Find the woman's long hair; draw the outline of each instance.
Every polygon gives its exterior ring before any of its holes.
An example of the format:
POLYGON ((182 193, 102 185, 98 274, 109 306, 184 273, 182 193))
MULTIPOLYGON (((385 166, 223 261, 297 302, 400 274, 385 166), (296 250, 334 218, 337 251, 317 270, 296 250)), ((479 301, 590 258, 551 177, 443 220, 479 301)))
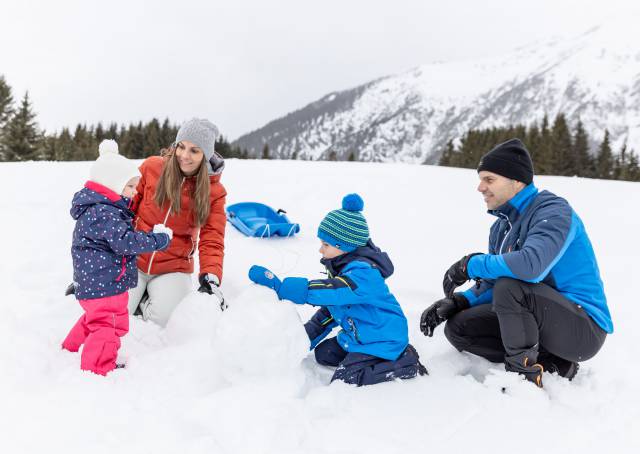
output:
MULTIPOLYGON (((164 207, 168 202, 171 207, 171 214, 179 214, 181 209, 181 189, 185 177, 180 169, 176 154, 176 145, 174 144, 160 151, 165 161, 162 172, 156 188, 154 200, 159 207, 164 207)), ((210 181, 206 161, 204 157, 195 175, 196 179, 194 189, 191 195, 193 202, 193 220, 197 227, 201 227, 205 223, 210 211, 210 181)))

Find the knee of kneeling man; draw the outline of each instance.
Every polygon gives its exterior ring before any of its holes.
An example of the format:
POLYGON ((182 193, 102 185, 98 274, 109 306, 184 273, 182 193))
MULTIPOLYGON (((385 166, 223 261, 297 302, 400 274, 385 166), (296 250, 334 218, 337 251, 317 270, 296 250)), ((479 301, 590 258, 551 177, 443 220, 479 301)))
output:
POLYGON ((444 326, 444 333, 446 338, 452 343, 457 339, 461 337, 462 328, 459 323, 457 323, 454 316, 447 320, 444 326))
POLYGON ((499 294, 510 293, 517 289, 521 287, 524 282, 513 278, 505 277, 501 277, 496 280, 494 284, 493 291, 493 295, 499 294))
POLYGON ((522 294, 522 288, 525 283, 522 281, 516 279, 505 277, 503 277, 496 280, 493 290, 493 301, 494 309, 506 305, 521 301, 522 300, 518 296, 522 294))

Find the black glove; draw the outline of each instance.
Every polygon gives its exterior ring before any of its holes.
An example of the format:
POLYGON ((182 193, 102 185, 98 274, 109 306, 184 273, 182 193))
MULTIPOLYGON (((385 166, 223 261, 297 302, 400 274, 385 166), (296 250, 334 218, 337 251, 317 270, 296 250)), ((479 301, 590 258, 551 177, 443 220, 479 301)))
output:
POLYGON ((470 259, 476 255, 483 255, 480 253, 474 253, 467 255, 452 265, 447 271, 444 276, 443 283, 443 288, 446 298, 452 298, 454 293, 455 289, 466 282, 470 279, 467 273, 467 266, 470 259))
POLYGON ((65 291, 65 296, 75 294, 75 286, 73 282, 70 284, 69 284, 65 291))
POLYGON ((424 335, 431 337, 436 327, 453 315, 462 310, 469 308, 469 304, 466 298, 461 294, 454 294, 452 298, 444 298, 437 301, 423 311, 420 322, 420 328, 424 335))
POLYGON ((222 292, 219 288, 219 280, 217 276, 211 273, 200 274, 199 279, 200 286, 198 291, 202 293, 206 293, 210 295, 215 295, 219 302, 220 309, 223 311, 229 307, 226 303, 222 292))

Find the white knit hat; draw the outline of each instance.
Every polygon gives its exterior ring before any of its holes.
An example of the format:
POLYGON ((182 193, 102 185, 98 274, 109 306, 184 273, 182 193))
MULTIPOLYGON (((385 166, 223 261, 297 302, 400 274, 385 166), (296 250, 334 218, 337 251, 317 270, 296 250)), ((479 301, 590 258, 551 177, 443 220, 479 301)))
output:
POLYGON ((105 139, 99 144, 99 157, 90 168, 90 180, 108 188, 118 194, 122 194, 126 184, 130 179, 140 176, 138 166, 132 161, 119 154, 117 143, 113 140, 105 139))

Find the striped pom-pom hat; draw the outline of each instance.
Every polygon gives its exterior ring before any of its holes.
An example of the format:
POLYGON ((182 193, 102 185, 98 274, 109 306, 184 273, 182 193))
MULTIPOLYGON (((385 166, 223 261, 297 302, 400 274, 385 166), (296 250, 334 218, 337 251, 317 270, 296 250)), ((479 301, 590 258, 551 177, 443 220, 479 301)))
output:
POLYGON ((322 221, 318 228, 318 237, 322 240, 333 246, 346 252, 350 252, 361 246, 366 245, 369 239, 369 230, 366 220, 361 212, 364 206, 364 200, 357 194, 347 194, 342 201, 342 208, 329 212, 322 221))

